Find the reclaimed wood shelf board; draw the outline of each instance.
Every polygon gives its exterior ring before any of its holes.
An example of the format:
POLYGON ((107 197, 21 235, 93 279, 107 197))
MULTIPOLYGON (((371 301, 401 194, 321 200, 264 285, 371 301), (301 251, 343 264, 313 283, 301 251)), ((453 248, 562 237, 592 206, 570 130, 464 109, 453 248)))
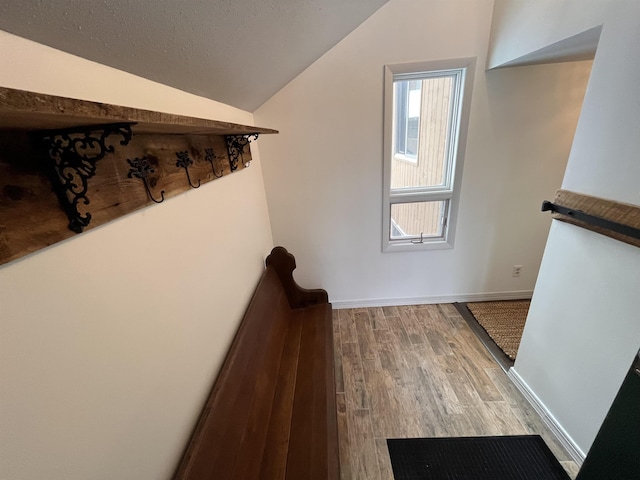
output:
POLYGON ((46 130, 114 123, 135 123, 135 133, 213 135, 236 135, 253 133, 266 134, 276 134, 277 130, 159 112, 42 94, 0 87, 0 128, 14 130, 46 130))
POLYGON ((6 263, 142 208, 156 203, 248 167, 251 161, 249 141, 263 134, 275 134, 276 130, 92 102, 4 88, 0 88, 0 264, 6 263))

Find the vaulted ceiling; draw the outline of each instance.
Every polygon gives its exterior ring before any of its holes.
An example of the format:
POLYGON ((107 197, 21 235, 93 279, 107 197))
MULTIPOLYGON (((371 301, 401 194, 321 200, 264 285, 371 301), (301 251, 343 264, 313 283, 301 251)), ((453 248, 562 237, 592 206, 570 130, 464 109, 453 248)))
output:
POLYGON ((31 40, 189 92, 247 110, 252 112, 381 7, 386 0, 57 0, 0 0, 0 29, 31 40))

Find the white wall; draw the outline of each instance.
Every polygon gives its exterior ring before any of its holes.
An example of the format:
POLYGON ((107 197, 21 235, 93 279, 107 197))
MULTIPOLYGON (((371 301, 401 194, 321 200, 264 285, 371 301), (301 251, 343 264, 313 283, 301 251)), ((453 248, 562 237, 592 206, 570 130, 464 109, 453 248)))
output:
MULTIPOLYGON (((582 451, 587 452, 640 345, 640 327, 636 302, 640 284, 640 250, 574 226, 559 223, 551 229, 523 338, 515 365, 516 371, 582 451)), ((500 0, 496 3, 492 37, 491 65, 497 65, 597 25, 604 25, 562 187, 569 190, 640 205, 638 182, 640 175, 640 60, 636 53, 640 47, 640 2, 629 0, 572 0, 522 1, 500 0)))
POLYGON ((525 295, 532 292, 551 220, 539 212, 542 200, 551 198, 561 182, 590 69, 590 62, 529 67, 484 73, 493 1, 460 0, 454 1, 392 0, 254 113, 257 123, 278 125, 281 135, 261 140, 265 184, 275 242, 297 251, 300 283, 326 287, 335 306, 447 301, 495 293, 500 297, 525 295), (390 254, 381 252, 382 199, 382 143, 383 65, 388 64, 478 56, 455 249, 390 254), (513 264, 524 265, 522 278, 511 277, 513 264))
MULTIPOLYGON (((253 146, 254 160, 250 168, 131 215, 24 258, 0 267, 0 478, 8 480, 170 479, 256 283, 272 243, 259 157, 253 146)), ((200 98, 0 32, 0 86, 248 124, 253 122, 252 114, 200 98)))

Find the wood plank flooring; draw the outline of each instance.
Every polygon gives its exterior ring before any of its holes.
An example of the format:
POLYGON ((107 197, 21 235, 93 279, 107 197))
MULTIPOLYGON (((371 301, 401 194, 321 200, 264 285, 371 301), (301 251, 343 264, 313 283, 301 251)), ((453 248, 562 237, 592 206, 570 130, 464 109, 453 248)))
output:
POLYGON ((571 476, 575 478, 578 468, 544 425, 537 414, 516 389, 452 304, 346 309, 333 311, 339 436, 342 480, 393 480, 386 442, 387 438, 540 434, 571 476))

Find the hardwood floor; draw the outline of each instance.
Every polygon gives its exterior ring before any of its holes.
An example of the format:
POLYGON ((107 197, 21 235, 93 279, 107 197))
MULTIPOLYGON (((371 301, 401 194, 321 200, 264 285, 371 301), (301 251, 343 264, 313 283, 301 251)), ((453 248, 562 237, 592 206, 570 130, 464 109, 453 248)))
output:
POLYGON ((333 311, 339 436, 342 476, 343 480, 393 480, 386 442, 387 438, 539 434, 574 479, 578 468, 544 425, 536 413, 511 383, 507 376, 470 329, 452 304, 346 309, 333 311))

